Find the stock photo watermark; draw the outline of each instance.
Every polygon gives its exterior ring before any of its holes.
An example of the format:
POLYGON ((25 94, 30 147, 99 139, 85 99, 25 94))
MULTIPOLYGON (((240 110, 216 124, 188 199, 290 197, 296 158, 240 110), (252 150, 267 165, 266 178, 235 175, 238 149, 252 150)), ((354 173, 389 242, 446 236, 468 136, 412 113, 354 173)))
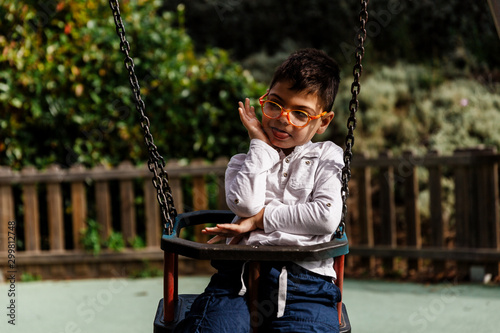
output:
MULTIPOLYGON (((463 292, 456 288, 455 289, 453 284, 449 283, 445 283, 443 289, 429 302, 424 306, 420 306, 408 316, 408 324, 416 330, 411 330, 411 332, 423 332, 442 315, 451 304, 456 301, 463 292)), ((407 330, 401 333, 408 333, 407 330)))
POLYGON ((7 312, 8 324, 12 325, 16 325, 16 317, 17 309, 16 300, 17 302, 16 293, 17 293, 16 286, 17 275, 16 258, 16 221, 9 221, 8 223, 7 248, 8 246, 7 267, 7 283, 9 284, 7 294, 8 299, 7 312))
MULTIPOLYGON (((112 278, 105 287, 95 292, 90 294, 86 299, 79 302, 75 309, 75 320, 68 321, 62 325, 62 328, 53 333, 81 333, 86 331, 85 328, 95 321, 112 302, 116 297, 118 295, 123 292, 129 283, 126 279, 116 278, 112 278)), ((116 275, 119 276, 118 272, 116 275)))
POLYGON ((229 13, 233 12, 236 8, 242 4, 243 0, 214 0, 216 1, 212 1, 212 5, 218 16, 221 22, 225 20, 225 16, 224 15, 229 12, 229 13))

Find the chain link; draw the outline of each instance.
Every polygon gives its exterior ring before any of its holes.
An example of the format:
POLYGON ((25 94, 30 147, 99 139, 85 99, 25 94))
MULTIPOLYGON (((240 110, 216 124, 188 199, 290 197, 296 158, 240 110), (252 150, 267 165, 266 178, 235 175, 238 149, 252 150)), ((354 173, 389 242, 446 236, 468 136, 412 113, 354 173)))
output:
POLYGON ((112 11, 117 33, 120 39, 120 50, 125 55, 124 64, 129 76, 129 81, 136 105, 136 109, 140 116, 140 124, 143 131, 146 145, 149 153, 148 168, 153 174, 152 182, 157 192, 157 199, 160 205, 165 233, 169 235, 173 233, 173 222, 177 214, 174 204, 172 193, 168 180, 168 175, 164 168, 166 164, 164 159, 159 153, 157 147, 154 143, 153 137, 149 129, 150 125, 149 119, 145 114, 145 104, 140 95, 140 86, 135 71, 135 67, 133 59, 129 55, 130 49, 130 45, 126 38, 124 25, 121 17, 118 0, 108 0, 112 11))
POLYGON ((358 46, 355 51, 355 55, 356 63, 353 69, 353 74, 354 80, 351 86, 351 90, 352 98, 349 104, 350 115, 347 122, 347 126, 348 132, 345 139, 344 162, 341 179, 342 185, 341 193, 342 201, 342 212, 341 221, 336 233, 336 237, 340 237, 344 235, 347 216, 347 200, 349 193, 348 183, 351 177, 351 172, 352 148, 354 144, 354 132, 357 123, 356 118, 356 113, 359 107, 358 95, 359 95, 361 88, 359 80, 362 74, 363 67, 361 63, 365 53, 364 44, 366 37, 366 24, 368 20, 368 14, 367 7, 369 0, 360 0, 362 9, 359 13, 359 17, 360 27, 357 33, 358 46))

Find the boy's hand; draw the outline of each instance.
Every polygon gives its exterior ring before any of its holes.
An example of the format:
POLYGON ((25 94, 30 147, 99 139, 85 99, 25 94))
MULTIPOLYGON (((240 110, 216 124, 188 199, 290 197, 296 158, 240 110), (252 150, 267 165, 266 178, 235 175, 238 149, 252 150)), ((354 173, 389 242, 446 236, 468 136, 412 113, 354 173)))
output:
POLYGON ((256 116, 254 107, 250 105, 250 101, 246 97, 244 105, 240 100, 238 109, 240 116, 240 118, 243 124, 248 131, 250 139, 259 139, 272 146, 270 141, 268 137, 264 131, 260 122, 256 116))
POLYGON ((237 223, 219 224, 215 227, 208 227, 201 231, 205 234, 216 235, 207 242, 210 244, 216 243, 225 239, 229 237, 234 237, 229 244, 237 244, 243 237, 247 233, 257 229, 263 229, 263 223, 264 207, 260 212, 255 215, 251 217, 245 218, 240 219, 237 223))

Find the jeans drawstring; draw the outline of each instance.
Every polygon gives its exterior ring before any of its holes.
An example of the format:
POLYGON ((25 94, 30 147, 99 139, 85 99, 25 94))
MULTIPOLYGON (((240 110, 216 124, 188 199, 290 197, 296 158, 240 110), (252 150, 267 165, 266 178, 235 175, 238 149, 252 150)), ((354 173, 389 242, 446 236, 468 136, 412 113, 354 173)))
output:
POLYGON ((287 271, 286 266, 283 266, 281 272, 279 276, 279 284, 278 299, 278 303, 277 318, 281 318, 284 314, 286 304, 287 292, 287 285, 288 275, 287 271))
POLYGON ((238 294, 240 296, 244 296, 246 294, 247 290, 247 288, 245 284, 244 277, 245 267, 248 262, 247 260, 243 265, 242 267, 241 276, 241 284, 242 286, 238 294))

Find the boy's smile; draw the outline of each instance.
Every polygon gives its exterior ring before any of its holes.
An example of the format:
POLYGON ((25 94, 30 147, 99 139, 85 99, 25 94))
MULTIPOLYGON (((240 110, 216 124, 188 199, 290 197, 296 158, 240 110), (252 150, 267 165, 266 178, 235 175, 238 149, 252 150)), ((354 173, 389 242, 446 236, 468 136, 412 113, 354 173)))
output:
MULTIPOLYGON (((286 155, 290 154, 294 150, 295 146, 300 146, 310 141, 315 134, 320 134, 324 132, 333 118, 334 114, 330 111, 321 118, 311 120, 307 126, 301 128, 291 125, 288 121, 287 116, 284 112, 278 119, 270 119, 264 116, 262 119, 262 126, 272 145, 281 148, 286 155)), ((288 82, 277 82, 270 90, 266 100, 274 101, 286 109, 290 109, 306 111, 309 115, 314 116, 321 114, 323 111, 316 94, 309 94, 303 91, 298 92, 290 89, 292 83, 288 82)))

